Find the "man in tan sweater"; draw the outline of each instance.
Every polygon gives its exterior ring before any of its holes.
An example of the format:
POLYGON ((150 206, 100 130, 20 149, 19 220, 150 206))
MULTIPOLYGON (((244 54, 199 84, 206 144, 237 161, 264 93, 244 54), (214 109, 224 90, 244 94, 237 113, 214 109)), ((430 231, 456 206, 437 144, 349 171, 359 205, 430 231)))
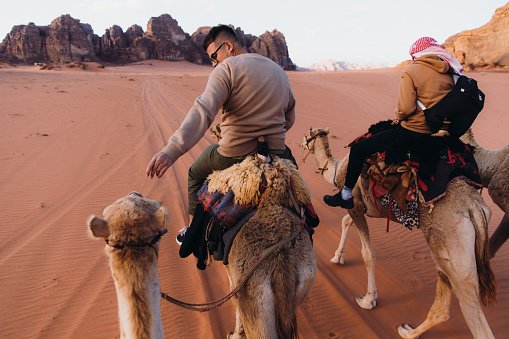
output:
POLYGON ((200 155, 189 169, 188 178, 188 191, 189 215, 194 216, 196 194, 208 175, 215 170, 221 170, 241 161, 256 150, 258 137, 263 136, 268 143, 270 152, 295 162, 290 150, 285 144, 286 133, 293 125, 295 118, 295 100, 286 74, 280 66, 269 59, 257 54, 246 53, 230 26, 220 25, 212 28, 205 39, 203 47, 211 59, 214 68, 209 77, 205 90, 196 100, 178 130, 170 137, 166 146, 152 157, 146 169, 147 177, 161 177, 178 158, 188 151, 200 140, 211 125, 217 113, 221 113, 221 139, 218 144, 211 145, 200 155))

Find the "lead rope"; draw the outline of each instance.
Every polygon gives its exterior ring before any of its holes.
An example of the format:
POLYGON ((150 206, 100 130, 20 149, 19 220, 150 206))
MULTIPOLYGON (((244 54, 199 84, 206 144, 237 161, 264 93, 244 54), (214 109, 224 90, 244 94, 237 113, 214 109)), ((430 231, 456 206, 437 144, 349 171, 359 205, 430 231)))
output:
POLYGON ((193 311, 205 312, 220 306, 238 293, 240 289, 244 287, 248 280, 270 254, 284 245, 294 240, 304 228, 305 219, 302 219, 300 226, 291 234, 289 238, 284 239, 263 251, 255 265, 249 270, 236 288, 224 297, 212 302, 196 304, 184 302, 174 298, 163 292, 161 292, 161 298, 176 305, 193 311))

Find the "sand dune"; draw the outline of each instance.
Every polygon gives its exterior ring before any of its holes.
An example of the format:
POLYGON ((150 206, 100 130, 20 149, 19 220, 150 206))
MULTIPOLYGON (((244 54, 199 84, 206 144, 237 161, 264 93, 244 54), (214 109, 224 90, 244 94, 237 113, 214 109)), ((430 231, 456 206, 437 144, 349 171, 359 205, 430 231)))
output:
MULTIPOLYGON (((3 66, 0 70, 0 207, 0 338, 118 338, 116 297, 102 243, 87 238, 85 220, 89 214, 100 214, 105 206, 133 190, 160 201, 170 209, 169 235, 162 239, 159 263, 162 289, 173 297, 195 303, 215 300, 228 293, 228 281, 221 261, 202 271, 196 270, 194 258, 179 259, 174 235, 186 220, 187 169, 213 138, 207 136, 158 180, 145 178, 145 165, 182 121, 194 99, 204 88, 210 68, 186 63, 167 63, 154 61, 113 68, 92 67, 86 71, 64 69, 44 71, 32 66, 15 67, 3 66)), ((346 249, 346 266, 337 266, 329 262, 339 241, 340 223, 344 211, 327 207, 320 198, 333 190, 316 172, 313 158, 302 163, 304 153, 299 147, 305 132, 311 127, 331 127, 331 148, 339 158, 346 153, 345 145, 374 122, 390 117, 396 102, 400 69, 333 73, 288 73, 297 101, 297 122, 288 135, 288 140, 305 178, 312 188, 313 202, 322 221, 313 238, 319 272, 309 297, 297 312, 301 338, 397 338, 396 326, 402 321, 416 325, 424 319, 434 297, 435 270, 422 234, 391 222, 390 233, 385 233, 385 220, 369 220, 373 245, 377 255, 378 307, 371 311, 359 309, 352 298, 365 293, 366 273, 360 252, 359 236, 352 230, 346 249)), ((506 103, 509 94, 508 73, 473 73, 487 96, 486 107, 473 127, 479 143, 485 148, 494 149, 509 143, 509 119, 506 103)), ((162 314, 166 338, 223 338, 234 326, 234 311, 231 302, 207 313, 196 313, 162 302, 162 314)), ((498 303, 484 311, 496 337, 504 337, 509 331, 509 244, 505 244, 492 263, 498 282, 498 303)), ((450 320, 428 332, 426 338, 471 338, 457 302, 453 301, 450 320)), ((484 191, 483 195, 493 210, 490 234, 503 216, 484 191)))

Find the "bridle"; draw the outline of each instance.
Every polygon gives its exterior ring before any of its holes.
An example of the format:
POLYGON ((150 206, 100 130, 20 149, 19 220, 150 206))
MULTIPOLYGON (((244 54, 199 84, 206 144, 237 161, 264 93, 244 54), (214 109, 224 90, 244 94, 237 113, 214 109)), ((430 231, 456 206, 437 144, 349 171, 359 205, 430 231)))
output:
POLYGON ((127 241, 127 242, 123 244, 121 243, 117 243, 105 237, 105 241, 107 245, 115 249, 120 250, 127 248, 141 249, 143 248, 150 247, 154 248, 154 245, 158 242, 159 242, 162 236, 167 233, 167 229, 165 228, 161 230, 156 234, 149 240, 137 241, 127 241))
MULTIPOLYGON (((315 135, 311 136, 308 138, 306 138, 306 147, 309 151, 309 143, 314 140, 320 137, 324 137, 328 135, 329 132, 325 131, 326 130, 322 130, 315 135)), ((311 135, 312 128, 310 128, 310 133, 311 135)))
MULTIPOLYGON (((317 134, 314 135, 309 137, 310 138, 305 137, 306 142, 305 144, 308 151, 308 153, 304 156, 302 161, 305 162, 306 158, 311 154, 311 151, 309 147, 309 144, 316 139, 320 137, 324 137, 328 135, 329 133, 330 132, 324 130, 320 130, 317 134)), ((320 173, 323 177, 323 173, 327 170, 328 170, 327 166, 327 162, 323 167, 318 167, 317 173, 320 173)), ((310 130, 310 134, 311 136, 312 129, 311 127, 310 130)))

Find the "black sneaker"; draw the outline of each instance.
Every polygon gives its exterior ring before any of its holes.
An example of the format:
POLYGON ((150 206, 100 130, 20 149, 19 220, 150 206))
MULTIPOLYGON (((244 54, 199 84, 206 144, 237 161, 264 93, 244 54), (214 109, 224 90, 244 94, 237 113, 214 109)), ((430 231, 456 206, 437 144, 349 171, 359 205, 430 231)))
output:
POLYGON ((346 209, 351 209, 354 207, 353 198, 351 198, 344 200, 341 195, 341 192, 338 193, 334 195, 326 195, 323 197, 323 201, 328 205, 333 207, 337 207, 339 206, 346 209))
POLYGON ((183 241, 185 237, 186 232, 189 227, 190 226, 187 226, 179 230, 179 234, 176 237, 176 241, 179 246, 181 246, 183 241))

